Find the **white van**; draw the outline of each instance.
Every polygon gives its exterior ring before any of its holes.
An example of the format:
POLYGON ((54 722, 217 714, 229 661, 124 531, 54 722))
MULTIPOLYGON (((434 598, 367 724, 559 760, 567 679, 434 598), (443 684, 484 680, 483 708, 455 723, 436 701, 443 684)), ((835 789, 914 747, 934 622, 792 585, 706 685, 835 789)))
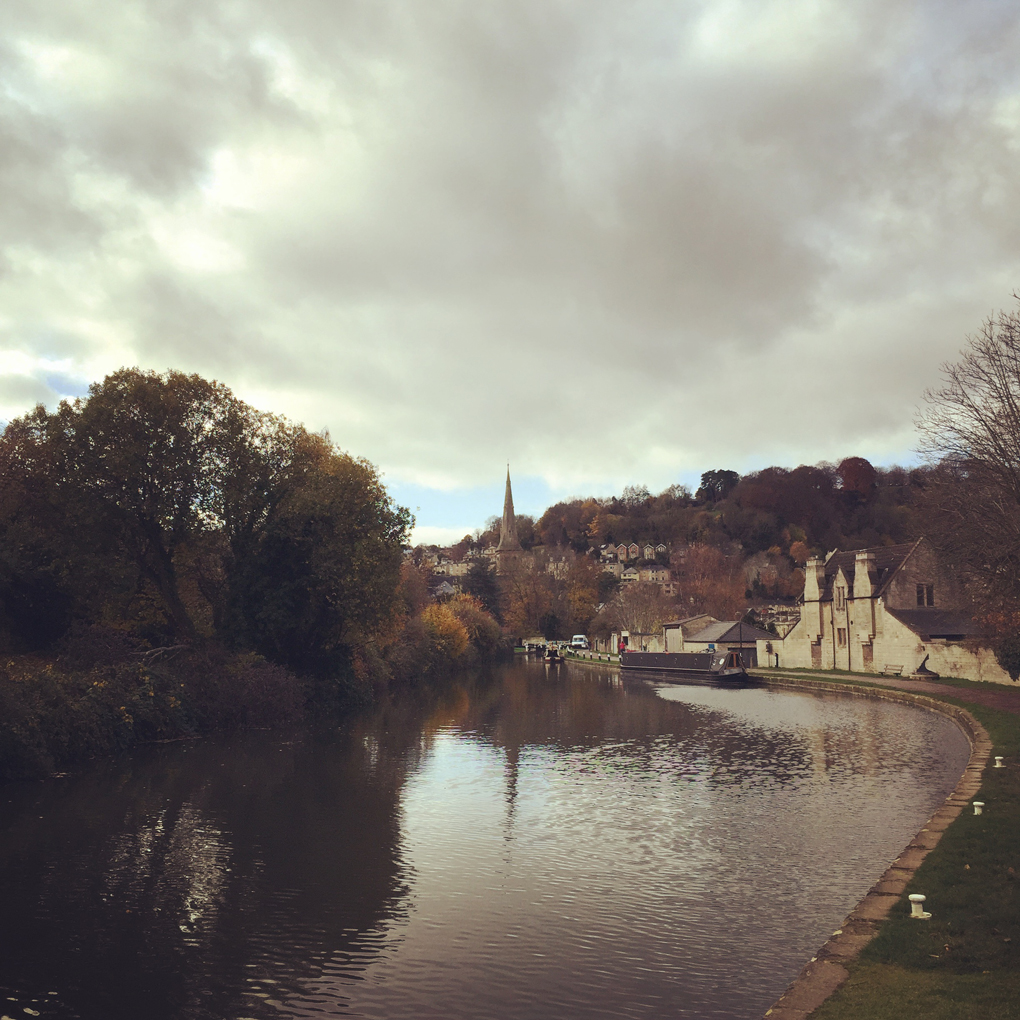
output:
POLYGON ((573 649, 588 650, 589 646, 587 638, 584 634, 574 634, 569 645, 573 649))

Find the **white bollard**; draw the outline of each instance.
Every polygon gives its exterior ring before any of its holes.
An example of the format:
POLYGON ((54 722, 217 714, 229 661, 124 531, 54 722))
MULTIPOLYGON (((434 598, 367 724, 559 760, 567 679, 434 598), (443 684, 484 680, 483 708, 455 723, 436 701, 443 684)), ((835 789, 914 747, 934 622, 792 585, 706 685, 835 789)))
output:
POLYGON ((1003 768, 1003 756, 995 756, 995 768, 1003 768))
POLYGON ((923 905, 926 899, 925 895, 921 894, 910 894, 908 897, 911 903, 911 917, 917 919, 929 919, 932 915, 923 910, 923 905))
POLYGON ((981 815, 984 806, 984 802, 978 801, 972 802, 975 815, 981 815))

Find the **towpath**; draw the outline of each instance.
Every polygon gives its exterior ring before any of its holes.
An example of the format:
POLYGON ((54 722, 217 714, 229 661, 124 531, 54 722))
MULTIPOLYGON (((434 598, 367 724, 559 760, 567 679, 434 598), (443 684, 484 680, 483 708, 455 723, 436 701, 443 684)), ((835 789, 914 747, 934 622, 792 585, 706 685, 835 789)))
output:
POLYGON ((913 680, 900 677, 889 677, 873 674, 826 672, 813 673, 809 671, 785 671, 781 669, 764 669, 753 671, 764 679, 771 677, 784 677, 825 680, 850 680, 908 691, 954 698, 962 701, 1020 715, 1020 683, 1015 687, 1008 687, 995 684, 987 684, 959 687, 949 683, 931 680, 913 680))

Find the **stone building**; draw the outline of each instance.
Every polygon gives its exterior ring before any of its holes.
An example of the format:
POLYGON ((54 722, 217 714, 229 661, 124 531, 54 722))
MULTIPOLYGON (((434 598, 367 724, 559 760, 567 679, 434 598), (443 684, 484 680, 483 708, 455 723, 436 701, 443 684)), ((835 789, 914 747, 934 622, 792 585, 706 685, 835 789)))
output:
POLYGON ((759 661, 785 667, 833 669, 910 675, 922 666, 941 675, 1008 683, 1010 678, 998 664, 991 649, 981 641, 980 630, 961 607, 956 579, 942 566, 931 544, 923 537, 914 543, 830 553, 825 559, 809 558, 805 568, 805 585, 799 620, 782 640, 775 637, 761 643, 759 661))

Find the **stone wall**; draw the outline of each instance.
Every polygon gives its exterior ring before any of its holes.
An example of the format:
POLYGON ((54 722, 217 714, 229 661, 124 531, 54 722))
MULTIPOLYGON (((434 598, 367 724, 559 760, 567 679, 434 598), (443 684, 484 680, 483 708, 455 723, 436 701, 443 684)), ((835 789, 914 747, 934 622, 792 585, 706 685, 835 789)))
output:
MULTIPOLYGON (((853 671, 881 673, 887 668, 900 666, 905 676, 918 668, 927 654, 927 668, 941 675, 997 683, 1013 683, 997 662, 993 650, 974 641, 950 642, 940 639, 925 641, 885 610, 884 600, 875 600, 867 609, 874 612, 874 636, 871 643, 860 640, 867 635, 861 619, 865 612, 864 600, 858 600, 853 616, 854 622, 850 660, 853 671)), ((784 639, 773 638, 770 642, 760 641, 758 645, 759 663, 771 662, 783 668, 808 668, 823 669, 846 668, 846 649, 833 648, 833 632, 829 613, 830 603, 805 603, 802 607, 802 619, 784 639), (765 649, 768 643, 772 649, 771 661, 765 649)))

